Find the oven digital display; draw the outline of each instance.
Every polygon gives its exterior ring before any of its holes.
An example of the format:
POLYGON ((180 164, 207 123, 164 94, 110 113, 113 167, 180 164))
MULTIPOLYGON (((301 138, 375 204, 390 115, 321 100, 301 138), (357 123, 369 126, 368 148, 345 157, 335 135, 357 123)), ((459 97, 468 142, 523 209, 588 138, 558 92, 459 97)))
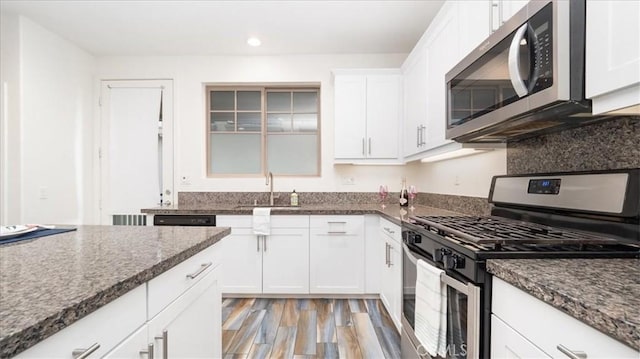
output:
POLYGON ((557 195, 559 192, 561 183, 561 179, 530 179, 528 187, 528 193, 537 194, 552 194, 557 195))

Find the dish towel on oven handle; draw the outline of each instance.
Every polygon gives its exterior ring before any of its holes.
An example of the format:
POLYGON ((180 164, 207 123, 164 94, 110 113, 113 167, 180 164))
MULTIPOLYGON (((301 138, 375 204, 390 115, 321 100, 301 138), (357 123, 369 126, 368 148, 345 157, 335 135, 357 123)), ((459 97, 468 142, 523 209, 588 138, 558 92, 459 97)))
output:
POLYGON ((270 235, 270 227, 271 229, 270 220, 270 208, 253 208, 253 233, 256 235, 270 235))
POLYGON ((416 287, 415 326, 415 335, 429 355, 433 357, 438 356, 445 358, 447 357, 447 342, 446 338, 447 330, 447 295, 446 286, 441 280, 440 276, 445 271, 433 266, 422 260, 418 259, 416 267, 417 274, 416 287))

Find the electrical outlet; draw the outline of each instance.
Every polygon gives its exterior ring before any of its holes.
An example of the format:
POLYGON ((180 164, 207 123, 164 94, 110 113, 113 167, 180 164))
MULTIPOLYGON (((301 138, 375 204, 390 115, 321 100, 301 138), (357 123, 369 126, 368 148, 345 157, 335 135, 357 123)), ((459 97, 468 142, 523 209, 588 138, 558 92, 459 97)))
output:
POLYGON ((454 184, 455 186, 459 186, 460 184, 459 177, 457 174, 455 177, 454 184))
POLYGON ((39 187, 39 199, 48 199, 48 189, 46 186, 43 186, 39 187))
POLYGON ((343 177, 342 182, 343 185, 355 185, 355 178, 353 177, 343 177))
POLYGON ((191 183, 190 176, 183 175, 182 177, 181 175, 181 184, 184 185, 190 185, 191 183))

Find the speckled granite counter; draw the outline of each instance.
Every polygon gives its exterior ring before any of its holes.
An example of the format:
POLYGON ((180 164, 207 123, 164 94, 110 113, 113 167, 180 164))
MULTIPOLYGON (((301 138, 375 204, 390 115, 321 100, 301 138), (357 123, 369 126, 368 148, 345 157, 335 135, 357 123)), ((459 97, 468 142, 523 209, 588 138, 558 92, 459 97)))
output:
MULTIPOLYGON (((399 225, 401 220, 410 216, 461 215, 459 213, 437 208, 419 205, 415 206, 416 209, 402 208, 398 205, 388 205, 383 209, 380 204, 314 204, 310 205, 304 205, 297 207, 276 207, 271 210, 271 214, 276 215, 350 215, 377 214, 383 216, 399 225)), ((244 206, 240 207, 236 204, 226 204, 198 205, 193 204, 184 206, 169 206, 146 209, 142 209, 142 213, 155 214, 173 214, 178 215, 201 214, 232 215, 251 215, 253 210, 251 206, 244 206)))
POLYGON ((488 260, 487 269, 496 276, 610 336, 640 351, 640 259, 511 259, 509 260, 488 260))
POLYGON ((217 242, 231 232, 228 228, 216 227, 153 227, 131 226, 79 226, 76 231, 0 246, 0 357, 10 357, 42 340, 131 290, 217 242))

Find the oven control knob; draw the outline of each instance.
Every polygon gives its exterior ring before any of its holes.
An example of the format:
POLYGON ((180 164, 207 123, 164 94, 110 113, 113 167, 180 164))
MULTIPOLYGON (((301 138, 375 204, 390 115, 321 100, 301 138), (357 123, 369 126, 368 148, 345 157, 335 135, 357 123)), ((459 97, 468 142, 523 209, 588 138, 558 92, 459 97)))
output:
POLYGON ((443 262, 445 269, 455 269, 464 268, 465 262, 465 261, 464 257, 454 254, 448 254, 444 256, 444 260, 443 262))
POLYGON ((445 248, 438 248, 434 253, 436 262, 443 262, 444 264, 444 258, 450 254, 451 254, 451 251, 449 249, 445 248))
POLYGON ((422 238, 420 234, 413 234, 411 239, 411 243, 422 243, 422 238))

